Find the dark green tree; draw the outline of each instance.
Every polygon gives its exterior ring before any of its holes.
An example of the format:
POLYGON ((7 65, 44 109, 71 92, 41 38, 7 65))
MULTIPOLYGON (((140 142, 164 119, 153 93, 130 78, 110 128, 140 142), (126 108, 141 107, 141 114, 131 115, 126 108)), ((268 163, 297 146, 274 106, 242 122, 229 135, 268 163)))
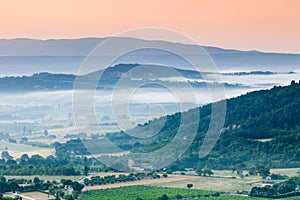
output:
POLYGON ((193 184, 187 184, 187 188, 190 189, 193 187, 193 184))

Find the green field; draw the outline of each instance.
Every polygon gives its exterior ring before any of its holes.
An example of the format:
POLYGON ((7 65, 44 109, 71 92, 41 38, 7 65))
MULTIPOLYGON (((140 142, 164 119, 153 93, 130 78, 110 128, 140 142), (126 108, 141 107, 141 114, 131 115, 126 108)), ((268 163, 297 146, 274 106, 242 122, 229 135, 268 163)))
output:
POLYGON ((191 190, 180 188, 165 188, 149 186, 130 186, 128 187, 124 187, 111 189, 107 189, 91 191, 85 192, 82 196, 82 200, 100 200, 98 199, 105 200, 135 200, 139 198, 146 200, 156 200, 164 194, 165 194, 170 198, 176 198, 176 195, 181 194, 185 199, 193 199, 191 197, 196 197, 194 199, 201 198, 211 200, 217 199, 224 200, 237 200, 241 199, 258 200, 259 198, 246 197, 236 196, 231 196, 227 195, 216 197, 210 196, 217 193, 213 191, 211 191, 192 189, 191 190))

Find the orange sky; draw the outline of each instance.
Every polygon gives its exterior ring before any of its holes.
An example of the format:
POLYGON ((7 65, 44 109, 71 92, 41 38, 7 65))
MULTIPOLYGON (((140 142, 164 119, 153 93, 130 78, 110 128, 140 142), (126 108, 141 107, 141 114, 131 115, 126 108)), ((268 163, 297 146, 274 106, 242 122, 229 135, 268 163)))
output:
POLYGON ((158 27, 172 29, 180 32, 192 38, 201 44, 228 48, 247 49, 254 49, 266 51, 291 52, 295 52, 300 53, 300 0, 181 0, 104 0, 7 0, 0 0, 0 38, 8 38, 23 37, 47 39, 54 38, 104 37, 103 36, 115 35, 121 32, 135 28, 144 27, 158 27))

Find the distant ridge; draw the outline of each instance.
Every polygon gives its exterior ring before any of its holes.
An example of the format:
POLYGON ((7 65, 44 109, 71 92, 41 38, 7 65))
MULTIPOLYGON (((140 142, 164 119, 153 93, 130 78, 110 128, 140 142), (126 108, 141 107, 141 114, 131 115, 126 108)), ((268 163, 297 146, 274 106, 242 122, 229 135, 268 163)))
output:
MULTIPOLYGON (((185 84, 177 83, 172 83, 167 81, 159 80, 159 78, 170 78, 180 76, 189 79, 193 79, 198 80, 190 83, 195 87, 205 87, 205 84, 199 72, 190 70, 184 70, 172 67, 148 65, 143 66, 138 64, 119 64, 112 67, 109 67, 105 70, 100 70, 79 76, 80 75, 68 74, 56 74, 45 72, 36 73, 30 76, 7 76, 0 79, 0 92, 17 92, 40 91, 73 90, 75 81, 77 77, 80 77, 87 85, 90 84, 90 80, 97 80, 101 77, 97 89, 104 89, 102 88, 111 89, 117 83, 120 78, 125 78, 129 82, 138 84, 142 84, 144 80, 156 79, 156 82, 163 82, 166 84, 175 84, 180 87, 185 84), (133 74, 129 71, 138 69, 140 70, 133 74)), ((228 84, 224 83, 225 87, 247 87, 240 84, 228 84)))
MULTIPOLYGON (((75 74, 88 54, 101 42, 107 38, 92 38, 70 39, 61 39, 41 40, 21 38, 19 39, 0 39, 0 76, 11 75, 28 75, 39 72, 47 71, 53 73, 70 73, 75 74)), ((300 71, 300 54, 274 53, 267 53, 256 51, 244 51, 229 49, 225 49, 209 46, 203 46, 220 71, 272 71, 276 72, 300 71)), ((130 56, 119 59, 113 64, 126 63, 139 63, 144 64, 155 63, 168 66, 172 66, 178 68, 187 69, 187 62, 181 58, 168 55, 168 54, 152 50, 133 52, 130 56)), ((166 48, 170 47, 179 49, 188 55, 197 56, 198 45, 174 43, 166 41, 151 41, 132 38, 114 38, 127 45, 138 44, 147 46, 147 44, 158 44, 166 48)), ((113 46, 108 51, 114 52, 117 46, 113 46)), ((100 61, 104 59, 99 58, 99 66, 105 65, 100 61)), ((110 55, 103 55, 103 58, 112 56, 110 55)))
MULTIPOLYGON (((101 42, 110 37, 99 38, 95 38, 89 37, 91 38, 65 39, 51 39, 43 40, 26 38, 4 39, 0 39, 0 56, 85 56, 95 47, 101 42)), ((200 45, 210 54, 225 54, 246 53, 255 54, 259 53, 268 54, 295 55, 300 55, 300 54, 283 53, 269 52, 264 52, 256 50, 241 50, 221 48, 212 46, 206 46, 200 45)), ((157 40, 146 40, 134 38, 118 37, 114 37, 123 40, 128 40, 129 42, 152 43, 164 43, 170 45, 175 45, 181 47, 187 47, 192 48, 199 45, 176 43, 167 41, 157 40)))

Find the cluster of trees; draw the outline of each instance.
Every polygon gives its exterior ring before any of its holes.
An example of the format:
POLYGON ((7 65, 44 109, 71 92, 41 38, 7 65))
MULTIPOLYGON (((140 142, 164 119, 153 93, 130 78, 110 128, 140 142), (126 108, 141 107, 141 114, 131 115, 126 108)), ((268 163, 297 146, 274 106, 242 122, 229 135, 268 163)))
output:
MULTIPOLYGON (((264 179, 268 177, 271 173, 270 172, 270 168, 266 166, 260 165, 255 166, 257 167, 252 167, 249 171, 249 175, 259 175, 264 179)), ((271 174, 273 175, 273 179, 276 175, 271 174)))
POLYGON ((207 168, 203 168, 203 169, 199 167, 196 169, 196 172, 199 177, 200 176, 208 176, 206 175, 210 176, 214 174, 213 171, 207 168))
POLYGON ((77 199, 77 197, 81 194, 82 190, 84 187, 84 185, 79 183, 79 182, 66 179, 62 179, 61 182, 62 186, 59 188, 72 188, 73 190, 72 195, 69 194, 65 195, 60 189, 60 191, 53 189, 48 191, 51 193, 57 196, 58 194, 64 198, 65 199, 70 200, 77 199))
POLYGON ((65 176, 85 174, 88 173, 89 167, 87 166, 95 165, 94 169, 99 165, 98 170, 107 170, 107 167, 101 167, 101 163, 99 163, 96 159, 92 158, 80 157, 70 157, 69 155, 57 157, 53 156, 49 156, 45 158, 39 155, 28 156, 27 154, 22 154, 21 158, 15 159, 6 151, 3 151, 1 155, 0 164, 0 174, 7 175, 65 175, 65 176))
POLYGON ((271 174, 270 176, 271 180, 285 180, 289 178, 287 175, 277 174, 271 174))
POLYGON ((4 169, 0 169, 0 173, 3 175, 48 175, 66 176, 74 176, 79 175, 81 174, 80 170, 76 170, 73 166, 65 166, 49 167, 45 167, 25 168, 19 168, 18 164, 13 166, 8 167, 10 168, 4 169))
POLYGON ((13 200, 13 198, 9 197, 4 197, 2 193, 0 193, 0 200, 13 200))
POLYGON ((51 90, 55 89, 57 90, 68 89, 72 89, 73 87, 76 76, 74 75, 55 74, 45 73, 37 73, 32 76, 12 77, 8 77, 0 78, 0 89, 3 91, 19 91, 40 90, 51 90))
POLYGON ((68 141, 67 142, 62 144, 57 142, 53 144, 54 147, 56 152, 56 156, 61 157, 68 157, 71 155, 89 155, 90 153, 86 148, 80 138, 76 138, 78 139, 72 139, 68 141))
POLYGON ((259 187, 253 187, 251 190, 250 195, 252 196, 259 197, 278 198, 282 198, 296 196, 300 196, 300 190, 299 192, 300 182, 300 177, 292 177, 287 180, 279 183, 277 183, 271 186, 259 187))
MULTIPOLYGON (((85 186, 79 183, 79 182, 66 179, 63 179, 59 182, 55 181, 46 181, 42 180, 37 177, 36 176, 33 180, 29 179, 12 179, 6 180, 6 178, 2 176, 0 178, 0 194, 7 192, 30 192, 37 191, 46 192, 50 195, 53 195, 58 199, 62 198, 71 200, 72 199, 76 199, 81 192, 84 187, 85 186), (72 194, 73 195, 69 195, 64 192, 66 189, 70 189, 71 187, 73 191, 72 194)), ((2 200, 1 195, 0 196, 0 200, 2 200)))
POLYGON ((45 182, 37 177, 36 176, 33 180, 21 179, 12 179, 6 180, 6 178, 2 176, 0 178, 0 193, 11 192, 17 192, 15 191, 22 192, 30 192, 40 190, 49 190, 52 186, 53 188, 54 183, 49 181, 45 182), (19 186, 22 184, 24 186, 19 186))
POLYGON ((63 137, 66 138, 76 138, 74 139, 81 138, 87 138, 88 137, 86 133, 81 133, 77 134, 67 134, 63 137))
MULTIPOLYGON (((5 175, 52 175, 74 176, 82 174, 86 175, 90 172, 100 172, 117 171, 101 163, 101 162, 95 158, 89 158, 85 157, 73 156, 64 152, 63 153, 61 149, 57 151, 58 155, 54 156, 49 156, 45 158, 39 155, 35 155, 29 156, 27 154, 23 154, 20 158, 15 159, 6 151, 1 152, 0 164, 0 174, 5 175)), ((62 144, 58 144, 58 146, 62 144)))
POLYGON ((19 189, 19 187, 18 183, 17 183, 14 181, 7 181, 5 177, 1 176, 0 179, 0 193, 10 192, 11 191, 15 191, 19 189))
MULTIPOLYGON (((119 176, 115 176, 115 175, 101 177, 99 176, 94 176, 90 179, 84 179, 84 184, 87 186, 102 185, 115 183, 124 182, 135 181, 140 180, 151 179, 155 179, 162 178, 158 174, 151 172, 148 173, 131 173, 127 175, 120 174, 119 176)), ((162 176, 165 177, 167 177, 167 175, 162 176)))
POLYGON ((26 154, 22 155, 20 159, 14 159, 10 156, 8 152, 4 151, 2 153, 2 159, 0 159, 0 173, 3 175, 64 175, 68 176, 73 175, 78 175, 81 173, 80 170, 76 170, 67 160, 59 160, 53 156, 51 156, 44 158, 38 155, 34 155, 30 157, 26 154))
MULTIPOLYGON (((62 157, 73 155, 89 155, 91 154, 90 149, 93 149, 93 154, 102 154, 119 153, 120 151, 111 147, 107 141, 102 139, 98 137, 98 134, 93 134, 92 133, 91 138, 81 138, 71 139, 69 140, 65 143, 59 143, 57 142, 53 144, 54 147, 56 151, 56 155, 59 156, 64 156, 62 157), (88 145, 89 149, 86 148, 88 145)), ((128 150, 132 149, 133 145, 129 144, 122 144, 121 143, 125 141, 122 139, 123 140, 119 143, 122 145, 122 149, 126 149, 128 150)), ((117 138, 119 136, 113 134, 109 134, 109 135, 113 135, 113 138, 117 138)))

